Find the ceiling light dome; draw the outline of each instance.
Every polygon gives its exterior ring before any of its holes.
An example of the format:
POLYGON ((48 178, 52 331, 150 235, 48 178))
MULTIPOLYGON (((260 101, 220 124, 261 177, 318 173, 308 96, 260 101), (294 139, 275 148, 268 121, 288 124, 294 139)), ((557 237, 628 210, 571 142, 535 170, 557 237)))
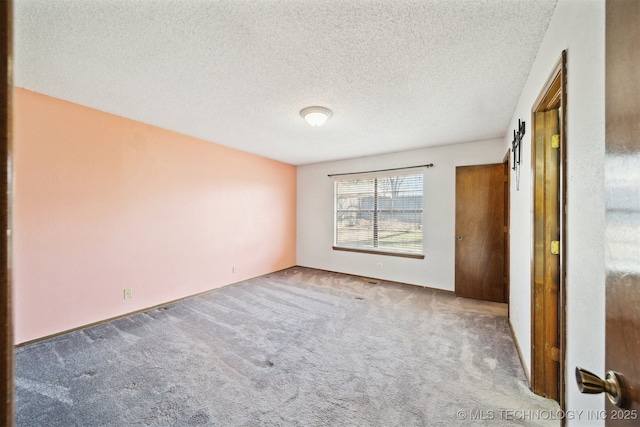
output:
POLYGON ((320 126, 326 122, 328 118, 332 116, 332 111, 328 108, 317 106, 313 106, 304 108, 300 111, 300 115, 311 125, 315 127, 320 126))

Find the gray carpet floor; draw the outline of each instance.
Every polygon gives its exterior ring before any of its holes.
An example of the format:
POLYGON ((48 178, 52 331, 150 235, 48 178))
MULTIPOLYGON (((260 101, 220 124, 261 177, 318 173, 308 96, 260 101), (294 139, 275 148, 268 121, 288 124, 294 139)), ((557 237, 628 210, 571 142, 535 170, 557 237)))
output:
POLYGON ((444 292, 304 268, 295 267, 131 316, 16 348, 16 404, 17 426, 344 426, 559 425, 559 421, 547 421, 549 411, 560 410, 555 402, 538 397, 529 390, 507 322, 506 305, 460 298, 444 292))

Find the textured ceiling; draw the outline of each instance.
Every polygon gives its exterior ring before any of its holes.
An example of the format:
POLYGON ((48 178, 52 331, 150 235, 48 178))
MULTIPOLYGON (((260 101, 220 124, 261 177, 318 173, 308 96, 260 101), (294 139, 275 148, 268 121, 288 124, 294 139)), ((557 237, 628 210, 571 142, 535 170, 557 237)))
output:
POLYGON ((302 164, 500 137, 504 136, 517 101, 552 14, 557 0, 261 0, 15 0, 15 85, 83 105, 292 164, 302 164), (317 104, 332 109, 334 114, 322 128, 312 128, 298 115, 301 108, 317 104))

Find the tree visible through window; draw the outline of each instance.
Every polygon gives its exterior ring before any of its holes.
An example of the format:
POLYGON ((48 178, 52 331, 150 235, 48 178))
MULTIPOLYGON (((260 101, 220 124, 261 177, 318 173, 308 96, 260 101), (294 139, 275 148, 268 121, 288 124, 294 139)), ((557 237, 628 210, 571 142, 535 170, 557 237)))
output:
POLYGON ((414 172, 409 174, 379 175, 335 178, 335 246, 339 248, 347 248, 416 254, 423 253, 423 174, 414 172))

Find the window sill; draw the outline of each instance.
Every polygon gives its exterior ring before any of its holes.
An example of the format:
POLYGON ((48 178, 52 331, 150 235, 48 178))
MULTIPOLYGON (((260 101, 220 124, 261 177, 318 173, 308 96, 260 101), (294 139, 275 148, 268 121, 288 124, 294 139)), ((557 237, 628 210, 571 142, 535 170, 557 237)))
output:
POLYGON ((393 256, 400 257, 418 259, 423 259, 426 257, 422 254, 418 254, 398 252, 386 251, 372 249, 350 248, 346 247, 332 246, 333 250, 353 252, 373 254, 389 256, 393 256))

